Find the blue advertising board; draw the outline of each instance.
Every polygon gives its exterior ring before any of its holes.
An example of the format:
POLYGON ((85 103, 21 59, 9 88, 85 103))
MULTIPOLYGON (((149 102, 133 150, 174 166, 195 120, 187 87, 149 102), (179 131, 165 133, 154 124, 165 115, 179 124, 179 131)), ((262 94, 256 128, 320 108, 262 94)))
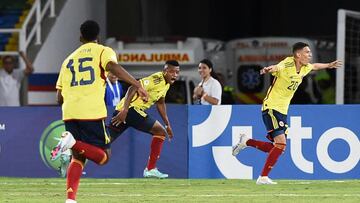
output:
MULTIPOLYGON (((359 139, 360 133, 359 117, 360 113, 360 105, 292 105, 289 110, 288 118, 289 130, 286 152, 282 155, 270 175, 274 178, 295 179, 335 179, 360 178, 360 143, 359 139)), ((250 137, 265 141, 266 130, 263 123, 259 105, 237 105, 231 106, 224 105, 222 106, 189 106, 189 178, 214 178, 255 179, 260 173, 266 158, 267 154, 250 147, 244 149, 236 157, 232 156, 232 146, 238 142, 240 132, 250 137)))
MULTIPOLYGON (((0 176, 21 177, 58 177, 56 169, 60 166, 60 160, 50 161, 50 151, 57 143, 61 134, 65 130, 64 125, 61 119, 61 108, 57 107, 0 107, 0 176)), ((112 144, 112 155, 109 163, 103 166, 98 166, 90 161, 86 164, 84 177, 119 178, 131 178, 142 177, 143 171, 146 166, 149 154, 151 141, 151 136, 133 129, 129 128, 112 144)), ((165 141, 163 147, 162 153, 157 165, 162 172, 169 173, 170 178, 187 178, 188 174, 187 156, 187 110, 186 106, 178 105, 168 105, 168 115, 174 131, 174 137, 171 142, 165 141)), ((150 108, 148 113, 160 121, 162 121, 155 108, 150 108)), ((108 114, 112 115, 112 110, 108 110, 108 114)))
MULTIPOLYGON (((244 133, 253 138, 265 141, 266 130, 263 124, 259 105, 186 106, 180 105, 168 105, 167 109, 174 133, 174 139, 170 142, 166 141, 158 164, 160 170, 169 174, 171 178, 220 178, 255 179, 260 173, 266 158, 267 154, 249 147, 240 152, 236 157, 231 154, 232 146, 238 142, 239 134, 244 133)), ((349 179, 360 178, 360 143, 359 139, 360 129, 358 115, 360 115, 360 105, 295 105, 290 107, 288 117, 289 130, 287 148, 270 174, 271 178, 298 179, 349 179)), ((61 117, 61 109, 57 107, 0 107, 0 176, 23 177, 58 177, 56 170, 60 162, 50 160, 50 151, 56 144, 64 127, 61 117)), ((137 178, 142 177, 142 173, 146 165, 149 154, 151 139, 150 135, 128 128, 112 145, 112 156, 108 164, 104 166, 98 166, 89 161, 85 169, 84 177, 119 178, 137 178)), ((150 108, 149 114, 162 121, 155 108, 150 108)))

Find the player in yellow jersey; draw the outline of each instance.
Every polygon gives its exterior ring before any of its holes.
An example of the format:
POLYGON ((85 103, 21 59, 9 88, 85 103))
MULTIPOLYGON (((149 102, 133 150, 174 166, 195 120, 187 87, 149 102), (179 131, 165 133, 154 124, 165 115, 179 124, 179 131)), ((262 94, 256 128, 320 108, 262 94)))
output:
POLYGON ((117 106, 112 119, 112 123, 108 126, 112 141, 113 141, 122 134, 128 127, 132 127, 141 131, 148 133, 152 135, 152 140, 150 154, 147 166, 144 171, 143 176, 147 178, 167 178, 169 174, 161 173, 156 167, 156 163, 160 155, 163 143, 167 134, 170 140, 173 136, 173 134, 166 111, 165 98, 167 92, 170 86, 174 83, 178 76, 180 71, 179 65, 178 61, 170 60, 165 63, 163 71, 155 73, 147 77, 141 79, 140 81, 145 90, 149 92, 149 101, 145 102, 135 94, 136 92, 134 88, 130 87, 126 95, 117 106), (164 128, 161 123, 144 112, 154 104, 156 104, 157 109, 165 124, 164 128))
POLYGON ((61 153, 68 149, 72 149, 72 160, 68 168, 67 175, 67 198, 66 202, 75 202, 76 194, 86 158, 98 164, 102 165, 108 162, 110 154, 110 141, 104 121, 107 116, 106 106, 104 101, 106 82, 106 72, 110 72, 119 78, 132 85, 134 88, 143 99, 147 100, 148 96, 146 92, 139 82, 117 63, 117 57, 115 53, 111 48, 98 44, 97 40, 100 29, 98 24, 94 21, 85 21, 80 28, 81 35, 80 40, 83 44, 66 58, 62 65, 56 86, 57 90, 58 101, 62 104, 63 119, 65 124, 66 132, 63 133, 60 142, 51 153, 52 159, 56 159, 61 153))
POLYGON ((319 70, 329 68, 337 68, 341 66, 341 62, 337 60, 330 63, 315 63, 311 64, 312 54, 308 44, 301 42, 293 44, 293 56, 286 58, 278 64, 263 68, 260 72, 260 74, 270 73, 275 77, 264 99, 262 107, 262 114, 264 123, 268 132, 267 137, 271 142, 266 142, 250 139, 245 135, 240 135, 239 143, 233 147, 233 155, 235 156, 243 149, 248 146, 256 148, 264 152, 268 153, 268 156, 261 174, 257 180, 256 184, 277 184, 268 177, 269 172, 273 168, 279 157, 285 150, 286 146, 287 122, 287 113, 290 102, 295 92, 305 76, 312 70, 319 70))

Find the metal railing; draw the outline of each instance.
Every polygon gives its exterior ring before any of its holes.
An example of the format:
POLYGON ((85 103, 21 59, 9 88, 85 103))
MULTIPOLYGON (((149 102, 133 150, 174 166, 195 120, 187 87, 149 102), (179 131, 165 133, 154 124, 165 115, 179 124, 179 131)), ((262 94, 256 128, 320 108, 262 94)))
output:
MULTIPOLYGON (((35 1, 26 18, 22 26, 22 28, 18 29, 0 29, 0 33, 19 33, 18 45, 18 49, 25 52, 34 38, 35 36, 35 44, 39 46, 42 42, 41 35, 41 23, 48 11, 49 11, 49 17, 55 17, 55 0, 47 0, 41 9, 41 0, 35 0, 35 1), (34 17, 34 22, 32 25, 30 22, 34 17)), ((15 55, 15 56, 19 55, 18 51, 0 51, 0 55, 15 55)), ((20 69, 24 66, 23 62, 19 61, 20 69)))

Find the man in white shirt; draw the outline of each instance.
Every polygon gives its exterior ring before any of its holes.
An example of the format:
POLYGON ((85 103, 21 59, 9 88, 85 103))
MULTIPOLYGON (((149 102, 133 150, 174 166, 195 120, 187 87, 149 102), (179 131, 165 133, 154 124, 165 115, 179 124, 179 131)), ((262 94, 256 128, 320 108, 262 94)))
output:
POLYGON ((105 98, 105 102, 107 106, 111 106, 115 107, 120 101, 123 92, 122 90, 122 86, 118 79, 115 75, 110 72, 109 72, 106 79, 107 84, 106 85, 105 98))
POLYGON ((31 63, 23 52, 19 52, 19 54, 24 61, 25 61, 26 67, 25 69, 15 69, 15 58, 12 56, 5 56, 2 58, 3 62, 3 67, 0 71, 0 106, 20 106, 20 92, 21 82, 24 77, 29 75, 34 71, 33 67, 31 63))

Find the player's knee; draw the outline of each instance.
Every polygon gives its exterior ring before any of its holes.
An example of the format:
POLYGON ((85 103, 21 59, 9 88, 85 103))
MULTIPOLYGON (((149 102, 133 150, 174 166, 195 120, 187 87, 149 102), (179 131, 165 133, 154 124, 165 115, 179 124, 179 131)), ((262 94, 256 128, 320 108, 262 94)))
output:
POLYGON ((155 134, 152 136, 163 140, 167 139, 166 138, 166 135, 161 135, 155 134))
POLYGON ((284 152, 286 148, 286 143, 275 143, 274 146, 278 148, 283 150, 284 152))
POLYGON ((107 164, 110 159, 111 153, 112 152, 108 149, 104 151, 105 153, 104 154, 104 158, 97 164, 102 165, 103 165, 107 164))
POLYGON ((106 165, 108 163, 109 159, 110 158, 107 158, 98 163, 98 165, 106 165))
POLYGON ((161 138, 165 139, 167 134, 165 130, 162 130, 161 133, 160 133, 156 135, 163 137, 161 138))
POLYGON ((166 137, 166 131, 163 127, 159 126, 154 126, 151 131, 152 134, 155 135, 166 137))

